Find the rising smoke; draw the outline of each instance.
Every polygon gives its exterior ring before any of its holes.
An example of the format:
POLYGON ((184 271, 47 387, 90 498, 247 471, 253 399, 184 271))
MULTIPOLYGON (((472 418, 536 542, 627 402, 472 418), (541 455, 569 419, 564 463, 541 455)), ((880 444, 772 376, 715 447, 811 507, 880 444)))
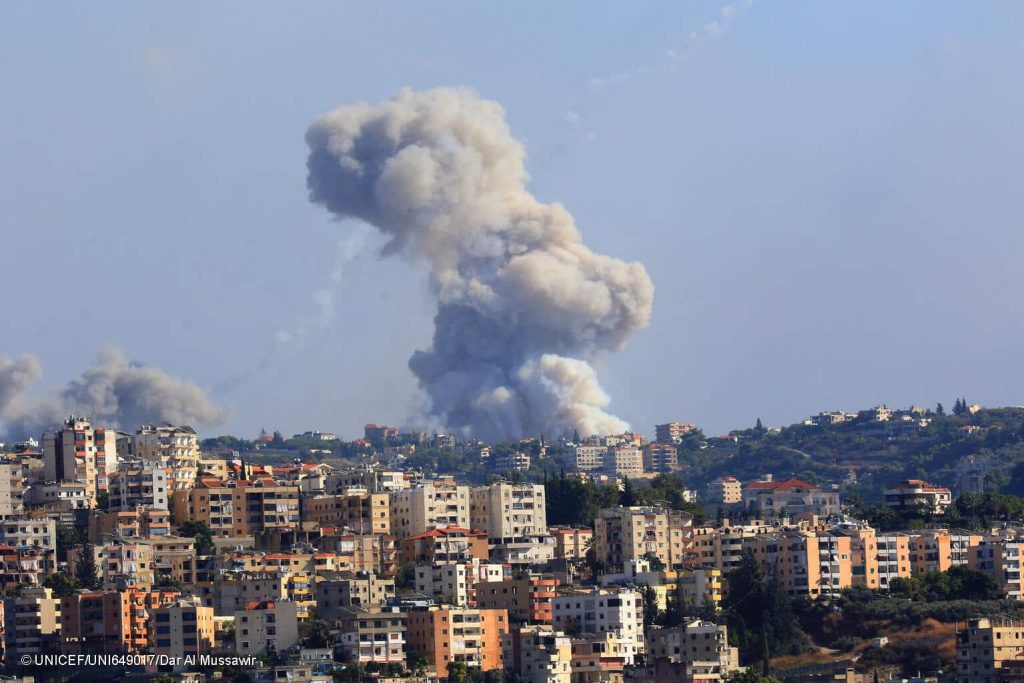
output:
POLYGON ((195 384, 173 376, 162 370, 130 361, 121 350, 109 346, 100 351, 95 365, 75 379, 48 395, 34 400, 28 396, 28 390, 43 376, 39 360, 29 354, 16 360, 0 357, 0 431, 14 438, 37 437, 46 429, 57 426, 70 414, 90 416, 98 425, 115 428, 133 429, 143 424, 166 421, 174 424, 215 425, 226 419, 226 412, 214 404, 203 390, 195 384))
POLYGON ((527 189, 524 147, 512 137, 501 106, 462 88, 443 88, 417 93, 405 90, 380 105, 359 104, 335 109, 316 120, 305 135, 310 151, 307 163, 310 198, 340 218, 356 218, 371 224, 390 239, 384 251, 429 264, 431 286, 438 303, 432 347, 414 354, 409 364, 430 399, 429 412, 450 426, 488 440, 578 430, 584 434, 616 433, 628 427, 622 420, 604 411, 610 400, 600 387, 591 361, 602 352, 619 350, 633 332, 647 324, 653 300, 653 285, 643 265, 594 253, 585 246, 570 214, 561 205, 539 203, 527 189))

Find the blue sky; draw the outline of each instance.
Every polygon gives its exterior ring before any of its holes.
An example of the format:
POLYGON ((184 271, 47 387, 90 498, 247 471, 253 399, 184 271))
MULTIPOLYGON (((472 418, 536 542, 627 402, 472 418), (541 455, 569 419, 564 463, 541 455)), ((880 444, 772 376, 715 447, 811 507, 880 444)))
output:
POLYGON ((306 200, 303 133, 314 117, 339 104, 386 99, 402 86, 466 85, 503 104, 515 135, 526 142, 534 195, 566 204, 593 250, 645 263, 657 287, 652 321, 620 354, 601 359, 602 382, 613 397, 612 410, 646 433, 658 422, 681 418, 717 432, 754 423, 783 424, 823 409, 952 402, 959 394, 988 405, 1024 403, 1018 356, 1024 338, 1020 177, 1024 146, 1024 6, 1016 3, 779 3, 753 3, 301 3, 5 5, 0 12, 0 70, 5 94, 0 112, 0 245, 6 276, 0 299, 6 324, 0 354, 37 353, 46 371, 40 392, 78 375, 105 343, 205 386, 234 414, 217 432, 328 429, 354 436, 365 421, 403 422, 421 401, 405 362, 430 340, 432 308, 423 273, 396 259, 377 259, 373 231, 333 221, 306 200), (365 242, 340 272, 339 253, 354 232, 365 242))

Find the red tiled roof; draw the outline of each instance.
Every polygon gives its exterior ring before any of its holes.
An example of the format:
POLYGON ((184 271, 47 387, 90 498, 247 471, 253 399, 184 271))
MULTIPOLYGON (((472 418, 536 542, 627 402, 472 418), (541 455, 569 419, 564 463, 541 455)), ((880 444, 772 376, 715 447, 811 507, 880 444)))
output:
POLYGON ((804 488, 816 491, 819 487, 796 478, 791 478, 783 481, 753 482, 746 484, 743 488, 746 490, 770 490, 774 491, 786 489, 799 488, 804 488))

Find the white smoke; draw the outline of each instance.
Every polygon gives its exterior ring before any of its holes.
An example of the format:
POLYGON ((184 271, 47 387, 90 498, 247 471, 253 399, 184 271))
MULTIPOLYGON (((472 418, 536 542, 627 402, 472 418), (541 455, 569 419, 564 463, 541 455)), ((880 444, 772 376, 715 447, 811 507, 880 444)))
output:
POLYGON ((80 376, 48 395, 33 401, 26 393, 42 374, 40 363, 34 356, 26 355, 15 361, 0 357, 0 422, 8 434, 19 438, 39 435, 46 429, 56 426, 69 414, 90 416, 96 423, 113 428, 134 429, 142 424, 165 421, 177 424, 217 425, 227 417, 226 411, 215 405, 201 388, 191 382, 175 377, 160 369, 130 361, 120 349, 108 347, 98 352, 96 364, 80 376))
POLYGON ((570 214, 561 205, 540 203, 526 190, 525 149, 511 135, 501 106, 462 88, 441 88, 417 93, 405 89, 390 100, 374 106, 362 103, 333 110, 314 122, 305 136, 310 152, 307 163, 310 198, 340 218, 353 217, 370 223, 390 239, 384 251, 429 264, 431 286, 438 302, 432 348, 416 352, 409 363, 431 400, 429 412, 451 426, 490 439, 577 429, 582 433, 621 432, 626 423, 604 411, 608 401, 589 362, 600 352, 620 350, 631 333, 647 324, 653 300, 653 285, 643 266, 591 252, 584 244, 570 214))

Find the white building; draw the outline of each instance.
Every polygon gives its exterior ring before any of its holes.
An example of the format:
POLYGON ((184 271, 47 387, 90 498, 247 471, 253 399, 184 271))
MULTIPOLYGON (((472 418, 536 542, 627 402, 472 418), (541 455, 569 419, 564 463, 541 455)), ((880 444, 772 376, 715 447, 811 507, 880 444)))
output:
POLYGON ((544 485, 538 484, 522 484, 503 482, 498 482, 487 486, 473 488, 470 493, 470 520, 472 528, 486 531, 491 539, 513 538, 547 534, 547 529, 544 485))
POLYGON ((640 592, 632 589, 613 590, 603 589, 595 589, 559 595, 552 599, 553 623, 555 627, 570 633, 602 633, 613 632, 623 636, 626 640, 635 644, 635 653, 645 653, 642 600, 640 592))
POLYGON ((396 491, 391 494, 390 509, 392 533, 401 539, 437 528, 453 525, 465 528, 470 528, 470 504, 469 487, 447 482, 433 482, 414 488, 396 491))
POLYGON ((168 493, 167 474, 164 467, 150 465, 136 466, 123 463, 112 475, 108 486, 109 500, 109 509, 115 511, 130 511, 141 505, 168 510, 168 493))

